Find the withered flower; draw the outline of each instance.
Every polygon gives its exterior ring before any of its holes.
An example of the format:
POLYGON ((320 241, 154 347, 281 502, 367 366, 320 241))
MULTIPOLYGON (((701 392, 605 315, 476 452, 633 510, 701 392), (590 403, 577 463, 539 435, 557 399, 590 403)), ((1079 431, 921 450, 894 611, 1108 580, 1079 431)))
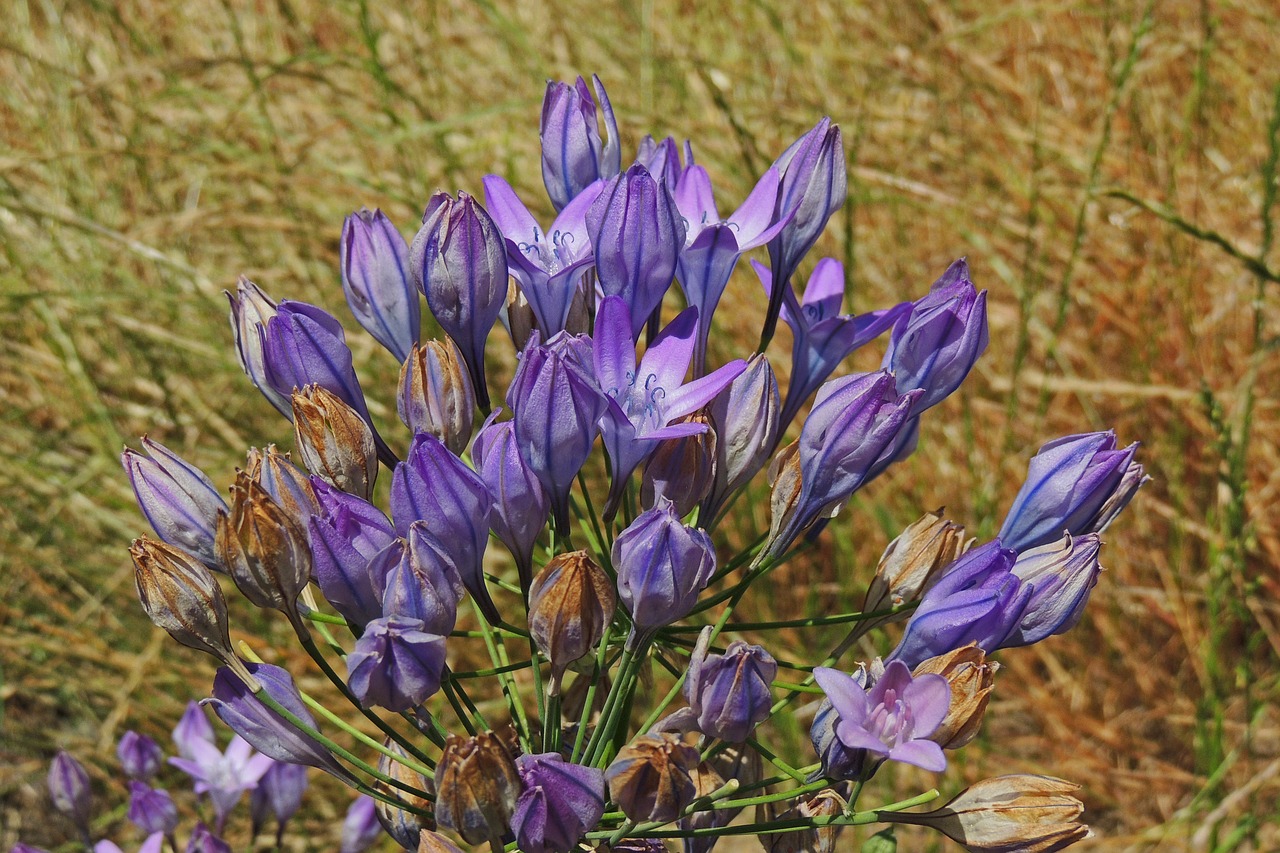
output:
POLYGON ((436 816, 439 824, 458 832, 469 845, 499 839, 508 832, 517 799, 521 790, 521 781, 511 752, 498 733, 490 731, 468 738, 452 735, 448 737, 436 770, 437 795, 436 816))
POLYGON ((950 690, 950 704, 946 715, 939 727, 929 738, 946 749, 957 749, 972 741, 979 731, 994 683, 994 674, 1001 667, 998 663, 986 660, 986 655, 974 642, 962 648, 924 661, 913 670, 913 678, 929 672, 947 679, 950 690))
POLYGON ((373 433, 363 417, 335 394, 318 385, 309 385, 292 393, 296 445, 303 464, 310 472, 343 491, 367 499, 371 497, 379 465, 373 433))
MULTIPOLYGON (((767 853, 831 853, 835 848, 835 841, 842 827, 836 824, 783 833, 765 834, 758 837, 767 853)), ((769 815, 770 819, 781 820, 806 819, 837 816, 843 813, 846 803, 843 797, 834 789, 826 789, 797 803, 777 816, 769 815)))
POLYGON ((397 404, 400 418, 412 432, 424 431, 436 436, 456 455, 464 453, 471 436, 476 407, 475 393, 460 351, 451 341, 430 340, 416 345, 402 366, 397 404))
MULTIPOLYGON (((375 814, 384 831, 406 850, 415 849, 423 830, 435 830, 435 821, 430 817, 400 808, 378 799, 375 803, 375 814)), ((429 796, 433 791, 432 782, 416 770, 384 753, 379 756, 378 771, 429 796)), ((374 788, 390 797, 400 799, 413 808, 429 814, 432 810, 432 803, 424 796, 417 796, 381 781, 373 781, 374 788)), ((389 738, 383 740, 383 746, 402 758, 408 757, 404 749, 389 738)))
POLYGON ((312 560, 307 539, 301 528, 267 492, 244 472, 240 472, 232 489, 231 514, 221 513, 218 518, 216 544, 219 557, 226 566, 240 591, 256 606, 279 610, 288 614, 296 629, 305 630, 297 610, 297 598, 310 579, 312 560))
MULTIPOLYGON (((944 518, 941 509, 925 514, 906 528, 887 547, 880 559, 876 574, 869 587, 862 612, 876 612, 916 600, 940 571, 968 550, 974 540, 965 538, 965 528, 944 518)), ((877 621, 881 624, 907 617, 905 613, 877 621)))
POLYGON ((630 819, 637 821, 655 821, 664 822, 675 820, 697 796, 697 787, 691 775, 700 763, 698 750, 673 733, 640 735, 624 748, 605 772, 611 798, 630 819))
POLYGON ((529 609, 529 628, 537 646, 551 660, 550 696, 559 694, 563 675, 570 664, 587 654, 601 638, 611 622, 617 604, 611 579, 590 558, 586 551, 576 551, 559 555, 551 560, 534 579, 530 588, 529 609))

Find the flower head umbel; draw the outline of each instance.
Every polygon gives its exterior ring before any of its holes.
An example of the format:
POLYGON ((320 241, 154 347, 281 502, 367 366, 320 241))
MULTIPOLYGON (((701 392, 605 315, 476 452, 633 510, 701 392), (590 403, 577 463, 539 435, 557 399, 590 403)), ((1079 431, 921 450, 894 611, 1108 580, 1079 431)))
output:
POLYGON ((593 75, 592 80, 596 96, 595 100, 583 78, 579 76, 573 84, 549 80, 543 102, 540 133, 542 144, 542 174, 548 194, 556 210, 563 210, 589 186, 599 180, 611 178, 621 171, 621 151, 617 124, 612 107, 600 79, 593 75), (602 114, 607 138, 602 139, 597 117, 597 99, 602 114))
POLYGON ((857 678, 834 669, 821 667, 814 671, 815 678, 833 705, 838 716, 834 732, 846 748, 865 750, 875 758, 905 762, 937 773, 946 768, 946 759, 942 748, 928 739, 943 721, 949 706, 949 689, 945 678, 931 674, 913 677, 907 666, 897 660, 887 665, 883 674, 868 691, 857 678))

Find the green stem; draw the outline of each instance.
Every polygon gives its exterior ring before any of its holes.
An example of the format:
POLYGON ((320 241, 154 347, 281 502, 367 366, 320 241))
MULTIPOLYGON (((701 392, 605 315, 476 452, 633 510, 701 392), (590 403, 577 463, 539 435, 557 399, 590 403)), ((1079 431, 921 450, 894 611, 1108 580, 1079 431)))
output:
POLYGON ((601 638, 597 653, 592 681, 588 686, 571 756, 571 760, 576 763, 583 754, 583 750, 586 743, 586 734, 593 707, 596 690, 605 670, 605 658, 607 657, 609 644, 607 636, 601 638))
POLYGON ((299 690, 302 701, 332 724, 340 728, 366 746, 396 761, 430 779, 434 779, 434 762, 429 766, 390 749, 375 739, 357 729, 308 694, 299 690))
MULTIPOLYGON (((522 703, 509 672, 503 670, 498 677, 512 717, 522 749, 527 753, 532 751, 528 723, 522 703)), ((473 600, 472 605, 484 635, 484 640, 495 668, 502 669, 510 664, 500 638, 496 639, 489 630, 489 625, 473 600)))

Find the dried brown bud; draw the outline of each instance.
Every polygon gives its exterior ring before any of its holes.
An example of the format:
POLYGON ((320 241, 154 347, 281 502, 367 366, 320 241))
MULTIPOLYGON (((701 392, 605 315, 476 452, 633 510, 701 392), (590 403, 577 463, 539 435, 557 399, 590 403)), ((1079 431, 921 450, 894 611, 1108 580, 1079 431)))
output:
POLYGON ((715 482, 717 458, 717 437, 709 416, 704 412, 696 412, 673 422, 705 425, 707 429, 702 433, 661 441, 646 465, 642 482, 641 502, 644 507, 653 507, 660 497, 666 497, 674 503, 677 515, 684 517, 708 495, 715 482))
POLYGON ((507 327, 517 353, 523 351, 529 340, 531 333, 536 327, 536 317, 526 297, 516 284, 514 279, 510 279, 508 284, 507 309, 507 327))
POLYGON ((178 643, 205 652, 238 669, 242 669, 231 647, 228 630, 228 616, 225 598, 212 572, 196 558, 179 549, 162 542, 143 537, 133 541, 130 551, 135 567, 135 582, 141 603, 151 621, 168 632, 178 643))
POLYGON ((455 831, 470 844, 478 844, 487 840, 499 839, 510 829, 510 821, 521 786, 519 775, 510 749, 496 732, 484 732, 467 739, 454 735, 448 737, 436 770, 437 795, 436 816, 440 824, 455 831))
POLYGON ((924 661, 914 669, 913 676, 929 673, 938 674, 947 679, 950 690, 950 702, 947 714, 940 726, 929 739, 947 749, 957 749, 972 741, 980 729, 994 682, 994 674, 1000 668, 998 663, 986 660, 985 653, 974 643, 959 649, 924 661))
POLYGON ((919 825, 936 829, 974 853, 1003 853, 1014 850, 1024 853, 1051 853, 1092 835, 1087 826, 1079 822, 1084 806, 1073 794, 1080 786, 1063 780, 1037 775, 1009 775, 982 781, 963 791, 939 809, 923 813, 900 813, 880 812, 877 816, 881 821, 919 825))
POLYGON ((416 345, 402 366, 397 406, 401 420, 414 432, 422 431, 438 437, 453 454, 460 456, 465 451, 471 436, 476 407, 476 399, 466 365, 457 347, 449 340, 442 341, 432 340, 416 345))
POLYGON ((273 443, 262 450, 252 447, 248 454, 245 470, 251 479, 259 483, 305 531, 309 518, 319 512, 319 505, 307 473, 293 464, 288 453, 279 451, 273 443))
MULTIPOLYGON (((590 334, 592 319, 596 311, 595 300, 595 284, 594 269, 580 279, 571 302, 565 323, 565 331, 572 335, 585 334, 590 334)), ((544 342, 549 335, 544 333, 543 337, 544 342)))
MULTIPOLYGON (((881 557, 877 571, 869 587, 863 610, 868 613, 883 610, 916 600, 943 568, 965 553, 973 543, 973 539, 966 539, 964 527, 945 519, 940 509, 926 514, 910 525, 890 543, 881 557)), ((908 616, 905 612, 877 622, 883 624, 908 616)))
POLYGON ((603 636, 612 620, 616 603, 613 583, 600 567, 593 562, 586 551, 576 551, 554 557, 536 576, 530 587, 529 610, 529 629, 538 647, 552 661, 551 696, 559 693, 562 677, 568 666, 589 652, 603 636))
POLYGON ((432 831, 422 830, 420 834, 416 853, 462 853, 464 852, 444 836, 432 831))
MULTIPOLYGON (((707 803, 705 807, 681 818, 678 822, 679 828, 683 830, 716 828, 726 826, 734 817, 738 810, 714 808, 714 804, 707 803)), ((695 800, 710 796, 725 785, 725 780, 710 762, 702 762, 694 770, 691 775, 695 788, 695 800)), ((715 836, 695 837, 687 838, 685 847, 686 853, 707 853, 719 838, 715 836)))
MULTIPOLYGON (((838 825, 828 825, 792 832, 760 835, 759 839, 764 849, 770 853, 831 853, 835 848, 835 841, 842 827, 838 825)), ((773 818, 779 820, 806 819, 837 816, 843 813, 847 802, 835 790, 827 789, 805 799, 773 818)))
POLYGON ((777 451, 768 469, 768 477, 772 487, 770 502, 771 508, 771 526, 769 539, 771 543, 782 530, 795 512, 801 492, 801 473, 798 441, 794 441, 777 451))
POLYGON ((311 570, 311 554, 306 537, 301 528, 259 484, 251 480, 245 472, 240 472, 232 489, 231 514, 219 513, 215 542, 218 557, 227 567, 238 588, 252 603, 260 607, 280 610, 289 615, 297 627, 302 625, 297 613, 296 600, 309 581, 311 570))
POLYGON ((630 819, 637 821, 654 821, 667 822, 677 819, 683 811, 697 796, 697 787, 691 775, 700 763, 698 750, 673 733, 640 735, 623 748, 605 773, 611 798, 630 819))
MULTIPOLYGON (((423 830, 435 830, 435 821, 430 817, 400 808, 380 800, 375 800, 375 814, 384 831, 406 850, 414 849, 423 830)), ((420 773, 386 754, 381 754, 378 765, 379 772, 421 792, 425 795, 431 795, 434 790, 430 781, 420 773)), ((390 797, 399 799, 414 808, 430 814, 432 810, 432 802, 425 796, 418 796, 384 782, 378 780, 373 783, 374 788, 390 797)), ((384 740, 383 746, 401 757, 407 757, 405 750, 389 738, 384 740)))
POLYGON ((343 491, 366 499, 370 498, 378 470, 377 452, 372 431, 362 416, 332 392, 315 384, 294 391, 292 398, 296 444, 302 462, 306 469, 343 491))

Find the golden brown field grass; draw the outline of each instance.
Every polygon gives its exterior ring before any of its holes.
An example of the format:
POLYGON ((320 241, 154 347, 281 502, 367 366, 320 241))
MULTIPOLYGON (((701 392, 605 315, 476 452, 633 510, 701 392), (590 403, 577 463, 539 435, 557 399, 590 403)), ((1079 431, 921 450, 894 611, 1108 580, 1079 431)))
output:
MULTIPOLYGON (((1081 627, 1032 649, 1007 652, 987 730, 938 784, 945 791, 998 772, 1040 771, 1082 782, 1097 850, 1280 850, 1280 714, 1275 707, 1280 639, 1280 369, 1273 217, 1280 80, 1280 17, 1266 0, 1181 2, 723 3, 428 3, 415 8, 353 0, 96 2, 13 2, 0 15, 0 404, 0 535, 0 844, 52 841, 42 787, 46 763, 58 744, 74 750, 105 781, 116 736, 131 726, 160 737, 209 683, 213 668, 151 628, 136 606, 125 542, 144 530, 116 458, 123 444, 147 431, 226 483, 246 446, 290 437, 285 425, 248 384, 234 361, 221 293, 243 271, 273 294, 317 302, 345 317, 336 266, 340 221, 356 206, 382 207, 407 232, 436 188, 478 190, 485 172, 503 173, 528 197, 541 197, 536 126, 544 79, 598 72, 609 87, 629 150, 645 132, 691 138, 729 210, 784 145, 825 113, 843 125, 851 164, 850 199, 820 248, 845 260, 859 311, 919 295, 952 259, 967 254, 979 286, 990 289, 991 347, 965 388, 927 420, 918 454, 878 482, 832 525, 824 558, 786 568, 743 612, 796 614, 858 601, 885 541, 923 510, 942 505, 979 535, 993 534, 1036 446, 1060 434, 1115 427, 1122 441, 1140 440, 1152 481, 1107 538, 1106 573, 1081 627)), ((369 339, 352 334, 361 376, 387 421, 395 366, 369 339)), ((731 287, 738 343, 753 343, 761 311, 756 285, 743 276, 731 287)), ((346 807, 344 794, 324 789, 309 801, 313 830, 346 807)), ((242 637, 276 630, 237 610, 242 637)), ((787 639, 817 649, 831 638, 798 631, 787 639)))

